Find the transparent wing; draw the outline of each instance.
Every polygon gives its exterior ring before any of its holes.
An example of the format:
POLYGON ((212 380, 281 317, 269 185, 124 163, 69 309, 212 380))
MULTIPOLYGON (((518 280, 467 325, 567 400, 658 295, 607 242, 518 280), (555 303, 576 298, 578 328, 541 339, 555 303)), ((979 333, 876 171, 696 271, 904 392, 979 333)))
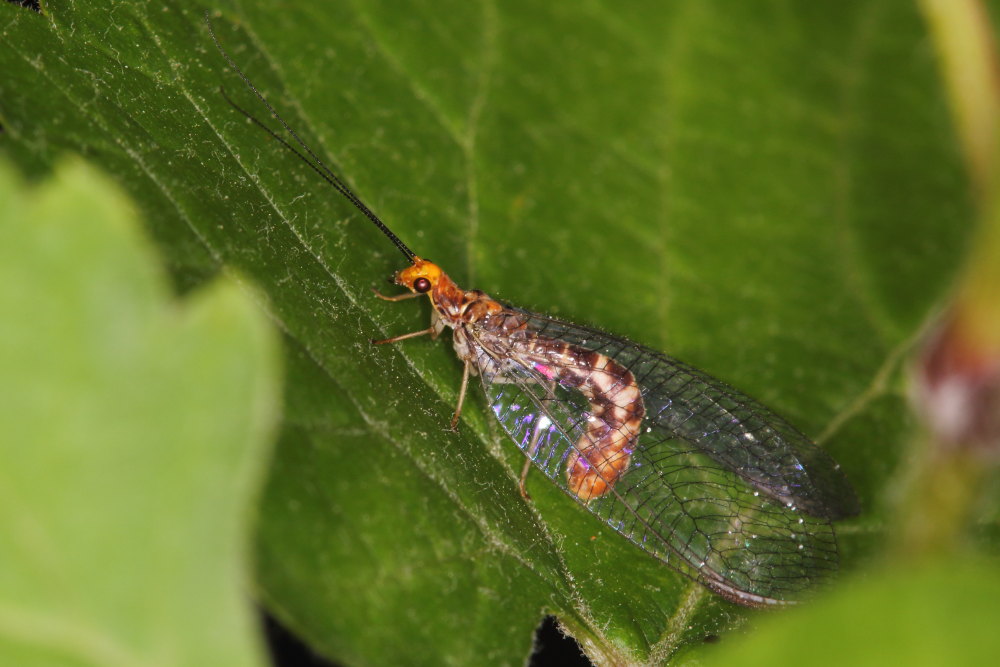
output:
POLYGON ((639 384, 647 412, 627 470, 613 485, 610 493, 585 502, 568 488, 566 468, 587 428, 590 406, 581 393, 543 376, 531 363, 520 363, 517 339, 487 340, 472 327, 484 388, 497 418, 517 444, 546 476, 616 531, 683 574, 700 581, 729 599, 748 605, 772 604, 796 599, 837 569, 838 549, 830 518, 844 515, 857 505, 852 489, 833 461, 793 428, 762 406, 713 378, 657 352, 599 332, 517 310, 536 334, 605 354, 630 369, 639 384), (846 490, 846 500, 836 495, 846 490))
POLYGON ((860 507, 856 494, 840 467, 830 456, 780 416, 734 388, 699 370, 656 351, 608 334, 517 309, 513 309, 527 319, 529 330, 547 338, 559 340, 609 356, 630 370, 641 387, 649 421, 689 442, 760 491, 811 515, 835 520, 857 515, 860 507))

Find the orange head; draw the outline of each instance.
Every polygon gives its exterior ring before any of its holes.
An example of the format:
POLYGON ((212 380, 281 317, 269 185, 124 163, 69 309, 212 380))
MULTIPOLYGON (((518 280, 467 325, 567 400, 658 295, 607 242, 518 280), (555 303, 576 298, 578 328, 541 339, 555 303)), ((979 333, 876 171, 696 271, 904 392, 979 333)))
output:
POLYGON ((394 279, 396 284, 401 285, 416 293, 427 293, 432 291, 445 275, 440 267, 430 261, 415 257, 412 265, 397 272, 394 279))

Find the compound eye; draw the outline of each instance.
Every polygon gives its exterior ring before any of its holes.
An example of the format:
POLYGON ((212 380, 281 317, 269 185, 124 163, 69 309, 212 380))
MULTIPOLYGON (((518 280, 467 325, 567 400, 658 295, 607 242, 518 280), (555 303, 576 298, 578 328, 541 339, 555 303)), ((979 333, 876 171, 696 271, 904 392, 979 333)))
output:
POLYGON ((415 280, 413 284, 413 288, 416 292, 420 293, 424 293, 428 292, 431 288, 431 283, 428 279, 424 277, 420 277, 415 280))

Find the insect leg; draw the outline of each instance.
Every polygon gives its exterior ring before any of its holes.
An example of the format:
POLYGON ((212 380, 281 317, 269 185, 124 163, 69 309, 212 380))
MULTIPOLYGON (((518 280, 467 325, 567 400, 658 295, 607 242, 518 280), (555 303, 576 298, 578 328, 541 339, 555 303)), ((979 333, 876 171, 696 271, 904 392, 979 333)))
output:
POLYGON ((386 301, 395 302, 418 297, 423 295, 415 292, 408 292, 396 295, 388 296, 381 294, 377 289, 373 287, 372 290, 376 297, 386 301))
POLYGON ((456 430, 465 398, 471 369, 471 361, 465 360, 463 369, 463 373, 458 400, 456 408, 451 421, 450 428, 452 431, 456 430))
POLYGON ((412 338, 424 335, 435 334, 435 329, 433 326, 423 330, 409 333, 385 339, 371 340, 371 343, 378 345, 382 344, 393 343, 412 338))
POLYGON ((526 479, 531 467, 532 459, 537 448, 540 435, 540 431, 536 427, 532 436, 528 458, 526 458, 519 480, 519 488, 521 496, 527 501, 531 501, 531 497, 526 488, 526 479))

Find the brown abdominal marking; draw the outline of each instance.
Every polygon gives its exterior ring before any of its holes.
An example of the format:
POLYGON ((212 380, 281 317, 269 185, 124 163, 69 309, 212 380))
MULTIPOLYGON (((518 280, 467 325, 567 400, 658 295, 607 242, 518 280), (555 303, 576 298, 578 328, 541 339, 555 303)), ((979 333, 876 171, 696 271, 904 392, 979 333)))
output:
POLYGON ((567 462, 567 478, 569 490, 584 502, 604 496, 627 469, 639 435, 641 423, 645 412, 639 387, 632 373, 622 365, 600 353, 542 337, 532 337, 527 343, 527 359, 544 367, 546 374, 564 386, 575 388, 587 399, 590 408, 587 428, 567 462))

